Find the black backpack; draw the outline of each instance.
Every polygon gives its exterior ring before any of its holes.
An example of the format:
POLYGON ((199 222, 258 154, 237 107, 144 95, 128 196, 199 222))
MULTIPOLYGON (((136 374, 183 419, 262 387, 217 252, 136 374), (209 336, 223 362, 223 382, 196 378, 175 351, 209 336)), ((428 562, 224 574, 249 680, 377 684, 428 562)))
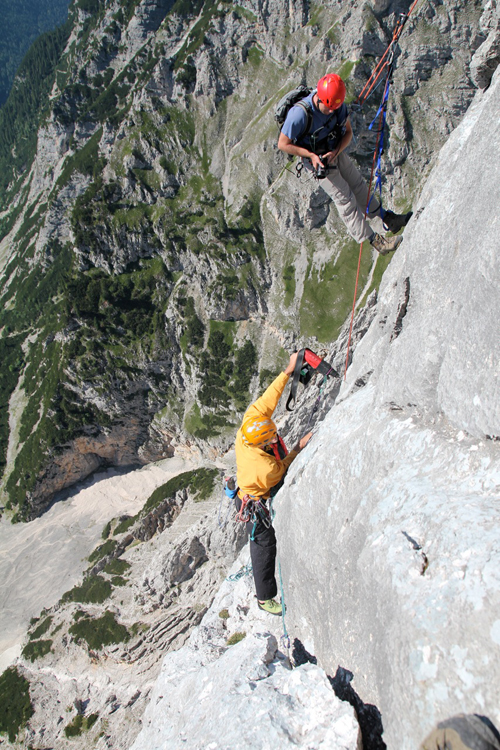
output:
POLYGON ((308 134, 311 130, 313 119, 313 114, 311 106, 303 100, 314 90, 303 85, 301 85, 296 88, 288 92, 279 102, 276 108, 274 118, 281 129, 285 121, 288 113, 293 106, 297 105, 302 107, 306 113, 308 118, 306 128, 299 138, 301 138, 308 134))

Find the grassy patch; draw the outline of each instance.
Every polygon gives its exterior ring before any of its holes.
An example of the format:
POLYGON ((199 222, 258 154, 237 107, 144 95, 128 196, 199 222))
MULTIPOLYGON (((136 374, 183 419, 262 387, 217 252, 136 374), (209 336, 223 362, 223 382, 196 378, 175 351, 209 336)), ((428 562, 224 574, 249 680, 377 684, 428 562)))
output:
POLYGON ((44 656, 50 652, 53 642, 52 640, 30 640, 24 647, 22 650, 22 656, 32 662, 44 656))
POLYGON ((65 727, 64 732, 67 738, 70 738, 80 736, 84 732, 90 729, 98 719, 98 714, 91 714, 87 717, 80 714, 77 714, 71 722, 65 727))
POLYGON ((106 542, 94 550, 88 558, 89 562, 94 563, 101 559, 107 555, 112 553, 116 548, 117 544, 116 540, 108 539, 106 542))
POLYGON ((227 417, 209 413, 202 415, 198 404, 194 404, 190 412, 186 415, 185 422, 185 427, 188 432, 195 437, 204 440, 220 435, 220 429, 230 426, 234 426, 227 417))
POLYGON ((252 46, 248 51, 247 61, 254 67, 258 67, 265 56, 263 51, 257 46, 252 46))
POLYGON ((130 637, 130 633, 125 626, 120 624, 116 621, 115 616, 112 612, 106 611, 100 618, 82 617, 69 628, 69 633, 74 636, 77 642, 85 641, 92 650, 100 650, 103 646, 115 644, 128 641, 130 637))
POLYGON ((119 558, 113 558, 104 568, 104 572, 113 575, 119 576, 123 574, 131 568, 131 564, 126 561, 119 558))
POLYGON ((17 735, 34 713, 30 698, 29 687, 29 681, 20 674, 16 667, 10 667, 0 675, 0 733, 4 733, 8 734, 9 742, 14 743, 17 735))
POLYGON ((115 587, 122 587, 127 585, 128 582, 129 581, 121 576, 113 576, 111 580, 112 585, 115 587))
POLYGON ((113 535, 118 535, 123 533, 129 529, 136 521, 136 517, 131 517, 124 519, 118 524, 114 530, 113 535))
POLYGON ((230 636, 227 640, 226 642, 228 646, 231 646, 236 644, 242 640, 246 637, 246 633, 244 632, 236 632, 230 636))
POLYGON ((41 622, 40 622, 30 635, 30 640, 38 639, 48 631, 51 626, 53 619, 52 615, 46 618, 41 622))
POLYGON ((98 575, 94 575, 85 579, 81 586, 75 587, 63 595, 61 601, 65 603, 70 601, 82 603, 102 603, 112 594, 112 586, 109 581, 98 575))
POLYGON ((292 303, 294 299, 295 295, 296 286, 295 271, 295 266, 292 264, 288 264, 283 270, 283 278, 284 284, 285 296, 284 300, 285 306, 289 307, 292 303))
POLYGON ((349 78, 355 65, 357 64, 356 61, 344 60, 340 67, 337 71, 337 74, 342 78, 344 82, 349 78))
POLYGON ((185 472, 171 479, 167 482, 156 489, 147 501, 141 512, 142 517, 162 503, 165 499, 174 497, 177 491, 185 489, 196 496, 195 499, 198 501, 206 500, 213 492, 219 473, 217 469, 200 468, 192 471, 185 472))
MULTIPOLYGON (((300 317, 301 333, 306 336, 316 336, 320 342, 329 342, 335 340, 352 306, 358 260, 359 245, 353 240, 349 240, 343 247, 337 260, 326 263, 319 271, 309 267, 304 284, 304 292, 300 307, 300 317)), ((371 266, 371 253, 365 249, 363 253, 360 274, 359 287, 363 288, 371 266)))

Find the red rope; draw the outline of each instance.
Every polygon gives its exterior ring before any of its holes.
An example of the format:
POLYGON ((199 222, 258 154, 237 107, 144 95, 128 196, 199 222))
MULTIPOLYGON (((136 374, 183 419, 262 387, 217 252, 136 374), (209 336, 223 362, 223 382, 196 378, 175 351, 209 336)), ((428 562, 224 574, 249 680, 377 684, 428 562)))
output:
MULTIPOLYGON (((360 245, 353 303, 348 340, 344 374, 344 380, 346 380, 346 376, 348 365, 354 318, 357 297, 358 283, 362 256, 363 240, 360 245)), ((367 213, 370 200, 370 196, 376 162, 376 157, 378 150, 382 129, 382 123, 384 114, 384 110, 382 109, 379 116, 376 144, 373 157, 369 184, 367 198, 367 203, 365 209, 365 217, 367 213)), ((387 76, 384 92, 384 99, 389 81, 389 76, 387 76)))
POLYGON ((393 46, 397 43, 406 23, 406 22, 413 12, 419 0, 414 0, 406 16, 401 16, 398 20, 394 29, 392 38, 382 57, 365 85, 359 95, 356 103, 363 104, 369 97, 382 73, 389 63, 389 62, 386 58, 393 46))

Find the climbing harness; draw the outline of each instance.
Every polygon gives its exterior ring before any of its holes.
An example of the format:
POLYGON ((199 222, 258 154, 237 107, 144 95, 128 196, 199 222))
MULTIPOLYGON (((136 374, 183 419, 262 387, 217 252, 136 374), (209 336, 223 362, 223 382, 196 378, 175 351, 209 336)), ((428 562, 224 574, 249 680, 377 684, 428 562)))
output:
POLYGON ((289 396, 286 403, 286 407, 287 411, 293 411, 296 404, 297 390, 299 382, 306 386, 310 381, 315 372, 324 375, 326 379, 330 374, 335 377, 339 377, 338 372, 327 362, 309 349, 303 348, 297 354, 297 358, 294 370, 289 396))
POLYGON ((251 535, 251 539, 253 542, 256 527, 258 522, 261 521, 265 528, 269 528, 271 525, 269 510, 265 505, 260 497, 254 497, 247 494, 241 499, 241 505, 236 517, 237 521, 244 523, 247 523, 253 520, 253 525, 251 535))
MULTIPOLYGON (((356 104, 359 110, 380 84, 384 72, 386 73, 384 89, 382 100, 376 115, 369 127, 370 131, 378 119, 377 138, 372 164, 365 215, 368 215, 370 205, 373 195, 370 198, 374 174, 376 178, 375 191, 378 187, 381 196, 382 169, 381 158, 383 153, 384 133, 389 90, 395 63, 395 50, 407 21, 413 12, 419 0, 414 0, 407 14, 401 13, 395 26, 391 41, 358 97, 356 104)), ((349 362, 349 358, 357 296, 359 277, 362 257, 363 241, 360 246, 355 284, 354 295, 348 338, 344 372, 345 381, 349 362)))

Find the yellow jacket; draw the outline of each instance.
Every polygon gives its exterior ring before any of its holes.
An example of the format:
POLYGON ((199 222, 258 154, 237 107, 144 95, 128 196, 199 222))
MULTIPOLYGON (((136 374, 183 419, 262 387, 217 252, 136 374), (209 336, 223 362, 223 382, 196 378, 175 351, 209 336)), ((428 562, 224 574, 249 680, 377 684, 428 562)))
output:
MULTIPOLYGON (((240 490, 238 494, 242 497, 247 494, 256 497, 268 497, 270 489, 279 483, 291 463, 299 453, 293 449, 284 459, 279 460, 262 449, 244 444, 241 428, 237 432, 235 448, 237 468, 237 482, 240 490)), ((243 421, 250 417, 257 416, 265 416, 271 418, 289 378, 287 374, 281 373, 273 382, 259 399, 247 409, 243 421)))

